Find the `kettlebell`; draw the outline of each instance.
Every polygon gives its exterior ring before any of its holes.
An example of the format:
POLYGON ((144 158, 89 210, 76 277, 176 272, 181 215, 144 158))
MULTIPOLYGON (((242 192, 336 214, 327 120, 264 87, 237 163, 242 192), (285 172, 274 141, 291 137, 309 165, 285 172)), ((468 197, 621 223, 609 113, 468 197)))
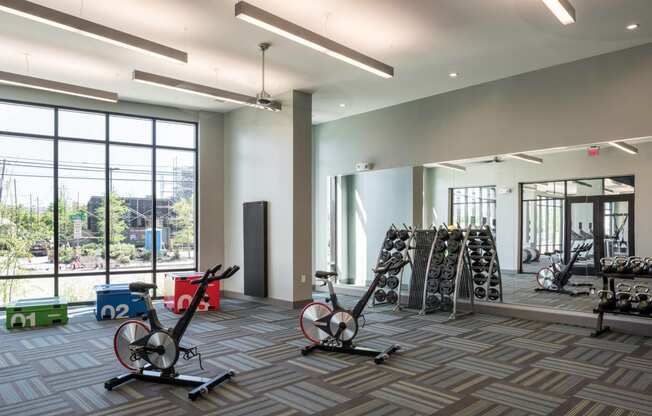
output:
POLYGON ((601 268, 602 272, 607 273, 611 272, 613 270, 614 266, 614 258, 610 257, 606 257, 600 259, 601 268))
POLYGON ((616 272, 619 273, 625 273, 627 266, 628 262, 628 258, 626 257, 619 256, 614 259, 613 267, 616 272))
POLYGON ((600 299, 599 308, 603 310, 612 309, 615 307, 615 298, 614 293, 608 290, 601 290, 597 292, 597 295, 600 299))
POLYGON ((616 299, 617 305, 616 305, 619 310, 623 312, 627 312, 631 310, 631 303, 632 297, 631 290, 631 286, 621 283, 617 285, 616 299))
POLYGON ((652 305, 650 302, 649 289, 647 286, 639 285, 634 286, 634 291, 636 292, 635 297, 638 304, 637 307, 638 312, 642 314, 648 314, 652 313, 652 305))
POLYGON ((633 274, 639 274, 644 268, 644 264, 642 258, 634 256, 630 257, 629 257, 626 271, 633 274))

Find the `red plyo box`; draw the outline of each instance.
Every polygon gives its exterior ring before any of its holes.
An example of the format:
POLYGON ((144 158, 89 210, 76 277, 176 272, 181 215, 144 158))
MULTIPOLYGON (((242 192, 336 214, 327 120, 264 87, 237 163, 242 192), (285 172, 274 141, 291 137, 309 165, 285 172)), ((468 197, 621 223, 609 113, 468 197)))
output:
MULTIPOLYGON (((165 274, 164 285, 164 306, 169 310, 176 314, 181 314, 188 308, 199 285, 191 285, 191 281, 202 277, 203 273, 193 272, 172 272, 165 274)), ((219 310, 220 285, 218 280, 208 284, 205 296, 208 296, 208 302, 202 300, 198 306, 197 311, 219 310)))

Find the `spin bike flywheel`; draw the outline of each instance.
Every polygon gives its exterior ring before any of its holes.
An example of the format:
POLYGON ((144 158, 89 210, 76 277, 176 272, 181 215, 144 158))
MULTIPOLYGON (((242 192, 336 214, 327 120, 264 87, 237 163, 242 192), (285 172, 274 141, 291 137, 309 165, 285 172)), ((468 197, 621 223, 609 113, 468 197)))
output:
POLYGON ((331 316, 329 323, 331 333, 334 334, 340 333, 338 339, 343 342, 349 342, 356 336, 358 329, 357 320, 347 311, 338 311, 331 316))
POLYGON ((147 335, 150 331, 150 329, 147 325, 140 321, 134 320, 129 320, 120 325, 114 336, 114 351, 119 362, 126 368, 132 371, 136 371, 145 367, 148 363, 143 359, 132 360, 133 354, 129 347, 131 343, 147 335))
POLYGON ((307 339, 314 343, 319 343, 329 337, 329 334, 325 331, 317 327, 314 322, 332 313, 331 307, 321 302, 312 302, 303 308, 300 315, 300 326, 302 332, 307 339))
POLYGON ((148 351, 146 354, 147 361, 157 368, 163 370, 170 368, 177 362, 179 355, 179 350, 174 340, 167 332, 161 331, 155 331, 149 338, 147 342, 147 348, 158 348, 161 351, 148 351))
POLYGON ((556 275, 550 267, 547 267, 542 269, 537 273, 536 278, 538 284, 540 288, 547 289, 555 289, 554 279, 556 275))

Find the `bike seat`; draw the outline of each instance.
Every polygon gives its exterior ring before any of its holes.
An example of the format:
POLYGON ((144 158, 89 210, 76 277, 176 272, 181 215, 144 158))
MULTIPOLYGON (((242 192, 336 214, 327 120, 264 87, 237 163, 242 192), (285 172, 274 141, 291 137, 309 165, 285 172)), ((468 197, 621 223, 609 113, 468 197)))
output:
POLYGON ((138 282, 134 282, 129 284, 129 290, 130 292, 143 293, 147 292, 150 289, 156 289, 156 285, 152 283, 138 282))
POLYGON ((327 279, 334 276, 337 276, 337 273, 335 272, 320 271, 316 271, 315 276, 317 278, 323 279, 327 279))

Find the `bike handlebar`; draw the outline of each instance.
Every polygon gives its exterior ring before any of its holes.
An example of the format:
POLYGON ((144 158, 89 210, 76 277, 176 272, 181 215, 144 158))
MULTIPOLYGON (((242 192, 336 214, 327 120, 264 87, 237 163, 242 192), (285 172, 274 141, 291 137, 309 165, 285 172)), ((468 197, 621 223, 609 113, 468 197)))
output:
POLYGON ((230 266, 219 275, 215 277, 215 273, 221 268, 221 265, 217 265, 212 268, 208 269, 204 274, 202 278, 190 281, 191 285, 196 285, 200 284, 204 282, 209 283, 213 281, 226 279, 234 275, 240 268, 239 266, 230 266))

